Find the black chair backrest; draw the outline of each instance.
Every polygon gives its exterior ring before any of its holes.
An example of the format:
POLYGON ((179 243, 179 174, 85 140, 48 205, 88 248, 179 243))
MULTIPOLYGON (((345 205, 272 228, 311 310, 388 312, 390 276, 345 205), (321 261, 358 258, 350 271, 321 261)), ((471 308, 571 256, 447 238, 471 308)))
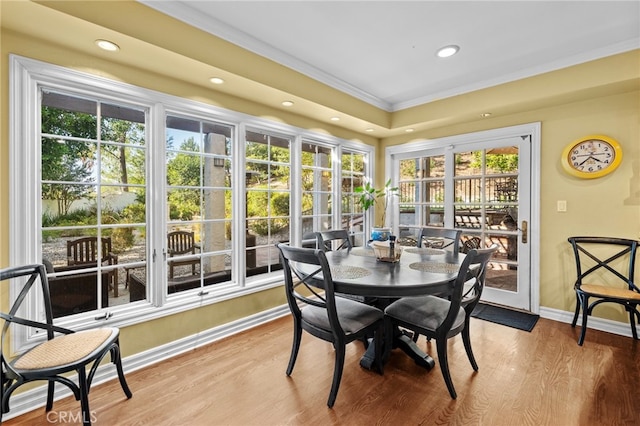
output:
POLYGON ((303 234, 302 239, 302 247, 307 248, 321 248, 322 243, 322 239, 319 232, 308 232, 303 234))
POLYGON ((417 247, 423 247, 424 240, 431 238, 443 240, 441 244, 433 245, 429 245, 438 248, 450 249, 455 253, 459 253, 460 245, 460 238, 462 231, 458 230, 436 227, 423 227, 421 229, 417 243, 417 247))
POLYGON ((19 279, 24 282, 15 300, 9 310, 0 312, 0 316, 4 321, 0 342, 2 353, 2 367, 4 371, 10 371, 16 374, 4 353, 5 348, 9 348, 8 344, 5 344, 5 340, 11 333, 12 325, 30 327, 46 330, 48 340, 54 339, 54 332, 68 333, 72 331, 67 329, 53 325, 53 317, 45 266, 40 264, 32 264, 23 266, 8 268, 0 270, 0 283, 9 284, 11 279, 19 279), (27 299, 27 296, 31 290, 36 291, 40 287, 44 304, 45 322, 43 322, 18 316, 21 307, 27 299))
POLYGON ((628 289, 640 292, 639 288, 634 283, 636 254, 639 242, 634 240, 619 238, 584 236, 567 238, 573 248, 576 264, 577 277, 575 285, 579 288, 587 276, 591 274, 598 275, 597 282, 602 284, 603 280, 600 274, 606 270, 626 284, 628 289))
POLYGON ((498 248, 497 244, 495 244, 486 249, 474 249, 467 253, 456 278, 453 285, 453 289, 449 299, 451 303, 449 311, 446 318, 439 328, 443 328, 447 330, 451 328, 457 316, 463 300, 468 309, 472 310, 479 301, 484 289, 487 267, 491 258, 498 248))
POLYGON ((280 252, 280 258, 284 271, 285 285, 287 300, 292 313, 297 318, 301 318, 301 306, 314 306, 326 310, 330 325, 333 332, 331 336, 324 330, 314 328, 314 334, 321 334, 326 341, 337 341, 343 338, 344 332, 340 325, 336 311, 334 286, 329 266, 324 251, 320 249, 299 248, 290 246, 284 243, 275 244, 280 252))
POLYGON ((326 251, 338 250, 347 249, 351 249, 352 245, 351 238, 346 230, 338 229, 340 230, 332 230, 324 231, 320 232, 321 239, 322 243, 321 242, 320 248, 322 248, 326 251), (337 242, 334 244, 333 242, 337 242))

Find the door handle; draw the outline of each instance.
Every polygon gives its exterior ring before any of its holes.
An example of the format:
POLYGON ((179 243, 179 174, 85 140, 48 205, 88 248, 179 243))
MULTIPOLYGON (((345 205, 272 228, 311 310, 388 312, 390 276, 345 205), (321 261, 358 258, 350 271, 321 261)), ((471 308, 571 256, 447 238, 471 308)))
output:
POLYGON ((526 221, 522 221, 521 229, 522 233, 522 243, 525 244, 528 242, 528 222, 526 221))

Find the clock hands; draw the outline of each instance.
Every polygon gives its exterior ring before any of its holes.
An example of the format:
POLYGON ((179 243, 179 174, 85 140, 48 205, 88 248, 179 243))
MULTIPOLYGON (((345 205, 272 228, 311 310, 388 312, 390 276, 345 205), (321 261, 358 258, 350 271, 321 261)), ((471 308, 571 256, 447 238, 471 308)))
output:
POLYGON ((602 163, 606 162, 596 157, 604 154, 606 153, 588 153, 590 154, 585 154, 575 155, 576 159, 578 157, 588 157, 583 160, 583 161, 576 165, 580 166, 584 165, 586 163, 590 160, 596 161, 602 163))
MULTIPOLYGON (((589 154, 586 159, 585 159, 577 165, 580 166, 582 166, 583 165, 590 160, 593 160, 602 163, 604 163, 604 161, 600 160, 601 159, 595 157, 591 154, 589 154)), ((596 153, 595 155, 597 155, 596 153)))

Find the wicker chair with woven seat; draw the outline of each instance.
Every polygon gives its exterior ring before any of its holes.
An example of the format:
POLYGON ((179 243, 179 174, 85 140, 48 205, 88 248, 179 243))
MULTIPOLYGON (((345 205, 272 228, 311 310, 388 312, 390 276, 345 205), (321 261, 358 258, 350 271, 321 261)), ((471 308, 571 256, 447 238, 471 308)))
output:
POLYGON ((595 307, 603 303, 614 303, 623 307, 628 313, 633 339, 638 340, 636 324, 640 323, 640 288, 634 283, 636 255, 640 245, 638 241, 629 239, 592 236, 578 236, 568 238, 568 242, 572 245, 576 266, 577 277, 573 287, 576 293, 576 304, 575 311, 571 326, 575 328, 580 313, 582 313, 581 331, 578 344, 583 345, 587 328, 587 320, 595 307))
POLYGON ((122 366, 119 344, 119 328, 107 327, 76 332, 54 325, 45 265, 34 264, 0 270, 0 281, 8 284, 10 280, 17 279, 24 283, 15 301, 8 312, 0 312, 0 316, 4 321, 1 337, 2 352, 1 356, 2 376, 2 386, 0 422, 2 414, 9 412, 9 400, 13 392, 20 386, 26 383, 42 380, 48 381, 46 411, 51 411, 53 404, 55 382, 60 383, 70 388, 76 399, 80 400, 83 425, 90 425, 92 416, 89 406, 88 395, 91 383, 100 363, 108 353, 115 365, 120 383, 127 398, 131 398, 132 394, 126 382, 122 366), (19 327, 28 327, 46 330, 46 340, 24 353, 17 356, 10 361, 4 350, 10 346, 6 341, 9 335, 17 332, 19 327), (31 290, 36 291, 40 286, 44 305, 45 322, 24 318, 17 315, 31 290), (77 384, 64 373, 76 372, 78 376, 77 384), (86 372, 88 365, 90 370, 86 372))

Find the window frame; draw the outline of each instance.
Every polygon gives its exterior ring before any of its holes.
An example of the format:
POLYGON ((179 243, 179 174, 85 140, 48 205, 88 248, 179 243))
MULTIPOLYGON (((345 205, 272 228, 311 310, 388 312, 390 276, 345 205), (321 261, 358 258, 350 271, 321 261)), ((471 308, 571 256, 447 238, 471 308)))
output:
MULTIPOLYGON (((375 147, 355 140, 350 141, 199 102, 190 100, 98 76, 11 54, 9 64, 9 265, 41 263, 41 251, 40 140, 40 89, 45 88, 120 103, 126 103, 146 109, 145 137, 147 149, 146 187, 148 208, 153 209, 150 199, 162 207, 162 195, 166 189, 164 183, 155 188, 152 182, 165 182, 165 120, 167 115, 176 114, 219 122, 234 128, 232 140, 232 174, 235 183, 232 198, 233 219, 232 228, 232 240, 239 241, 244 232, 245 217, 243 197, 236 196, 246 192, 243 175, 245 169, 244 154, 246 129, 258 129, 265 132, 292 136, 290 159, 291 199, 301 200, 301 186, 299 182, 301 166, 301 144, 304 139, 334 147, 333 170, 333 200, 340 200, 341 154, 343 147, 350 151, 364 154, 367 162, 366 179, 373 179, 375 147)), ((154 214, 147 213, 147 265, 149 279, 163 278, 158 285, 152 286, 146 300, 96 310, 57 319, 56 324, 80 330, 100 324, 121 327, 143 322, 246 295, 282 285, 281 270, 244 280, 235 272, 244 266, 244 243, 234 243, 232 269, 240 285, 209 286, 206 296, 192 290, 166 298, 166 270, 161 253, 166 247, 166 239, 157 237, 164 234, 168 221, 165 210, 160 207, 154 214), (97 311, 107 314, 96 318, 97 311)), ((19 351, 29 348, 43 337, 41 332, 14 336, 14 348, 19 351)), ((290 220, 290 239, 294 242, 301 240, 301 223, 297 220, 290 220)), ((290 218, 300 217, 300 203, 290 203, 290 218)), ((26 315, 37 316, 35 297, 28 305, 26 315)), ((17 294, 18 283, 11 283, 10 297, 13 301, 17 294)), ((334 226, 340 223, 340 212, 335 209, 332 213, 334 226)))

